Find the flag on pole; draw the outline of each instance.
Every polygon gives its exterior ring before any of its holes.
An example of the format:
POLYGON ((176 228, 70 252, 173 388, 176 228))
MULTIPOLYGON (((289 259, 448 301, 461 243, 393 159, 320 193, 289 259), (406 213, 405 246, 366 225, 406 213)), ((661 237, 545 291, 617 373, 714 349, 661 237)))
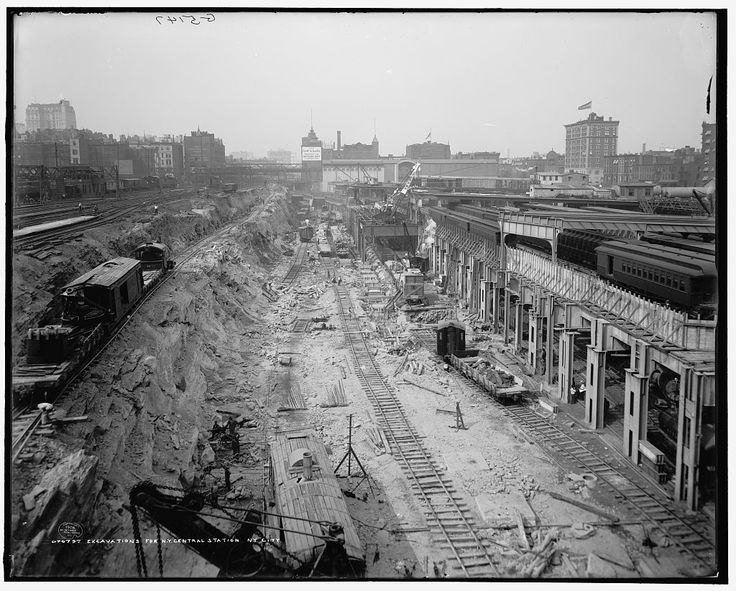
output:
POLYGON ((430 131, 426 138, 424 139, 427 141, 431 141, 431 132, 432 134, 431 129, 430 131))
POLYGON ((580 106, 579 105, 578 110, 582 110, 591 109, 592 107, 592 101, 590 101, 580 106))

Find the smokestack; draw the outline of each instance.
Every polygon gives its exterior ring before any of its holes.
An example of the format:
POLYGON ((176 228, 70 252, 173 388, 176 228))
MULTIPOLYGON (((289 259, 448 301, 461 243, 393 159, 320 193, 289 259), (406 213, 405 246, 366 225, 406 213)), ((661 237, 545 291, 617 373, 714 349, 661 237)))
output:
POLYGON ((642 146, 642 153, 645 153, 646 151, 646 143, 643 143, 642 146))
POLYGON ((312 453, 306 450, 303 454, 303 474, 304 480, 311 481, 313 476, 312 467, 312 453))
POLYGON ((340 151, 341 149, 341 132, 339 129, 337 132, 337 151, 340 151))

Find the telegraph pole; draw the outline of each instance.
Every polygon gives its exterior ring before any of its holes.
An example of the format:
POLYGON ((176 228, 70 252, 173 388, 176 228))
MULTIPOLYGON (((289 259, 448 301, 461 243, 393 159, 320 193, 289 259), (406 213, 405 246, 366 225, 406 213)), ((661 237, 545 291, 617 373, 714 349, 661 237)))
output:
POLYGON ((117 164, 116 167, 116 199, 119 199, 119 160, 120 162, 119 155, 119 139, 116 145, 117 164))

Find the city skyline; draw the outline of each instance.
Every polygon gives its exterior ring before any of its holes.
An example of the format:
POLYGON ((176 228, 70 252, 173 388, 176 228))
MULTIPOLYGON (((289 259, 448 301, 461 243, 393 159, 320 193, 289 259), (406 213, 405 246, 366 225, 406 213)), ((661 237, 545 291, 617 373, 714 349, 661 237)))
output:
POLYGON ((370 141, 376 128, 381 156, 403 154, 407 145, 424 141, 430 132, 433 141, 450 143, 453 152, 494 151, 515 156, 565 150, 565 125, 585 118, 590 112, 577 107, 592 100, 592 112, 621 121, 618 152, 640 152, 643 143, 650 149, 699 146, 702 121, 715 121, 715 91, 711 96, 711 115, 705 113, 707 83, 715 73, 715 19, 710 13, 361 13, 214 13, 196 27, 186 22, 155 19, 170 13, 32 14, 16 17, 14 97, 17 122, 23 122, 26 105, 69 99, 76 110, 78 127, 114 134, 184 135, 199 127, 222 138, 228 153, 246 151, 261 154, 280 148, 298 153, 300 139, 312 125, 321 140, 333 143, 338 129, 345 144, 370 141), (155 59, 154 68, 140 69, 140 64, 155 59))

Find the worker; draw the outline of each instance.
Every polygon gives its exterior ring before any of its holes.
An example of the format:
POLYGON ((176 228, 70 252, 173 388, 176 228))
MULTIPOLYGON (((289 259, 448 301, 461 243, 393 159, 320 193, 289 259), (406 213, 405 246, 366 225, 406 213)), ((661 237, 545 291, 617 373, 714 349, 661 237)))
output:
POLYGON ((81 201, 78 205, 78 209, 80 214, 82 213, 83 207, 81 201))
POLYGON ((93 208, 93 214, 97 215, 98 213, 98 207, 96 203, 93 208))
POLYGON ((157 215, 158 213, 158 206, 156 205, 154 205, 154 215, 157 215))
POLYGON ((237 437, 238 436, 237 431, 238 425, 234 418, 230 416, 227 421, 226 426, 231 436, 237 437))
POLYGON ((50 411, 53 409, 53 405, 50 403, 44 402, 37 405, 37 406, 41 413, 41 425, 48 425, 50 421, 49 416, 50 411))
POLYGON ((224 467, 224 470, 225 490, 229 492, 231 487, 231 476, 229 468, 226 464, 224 467))

